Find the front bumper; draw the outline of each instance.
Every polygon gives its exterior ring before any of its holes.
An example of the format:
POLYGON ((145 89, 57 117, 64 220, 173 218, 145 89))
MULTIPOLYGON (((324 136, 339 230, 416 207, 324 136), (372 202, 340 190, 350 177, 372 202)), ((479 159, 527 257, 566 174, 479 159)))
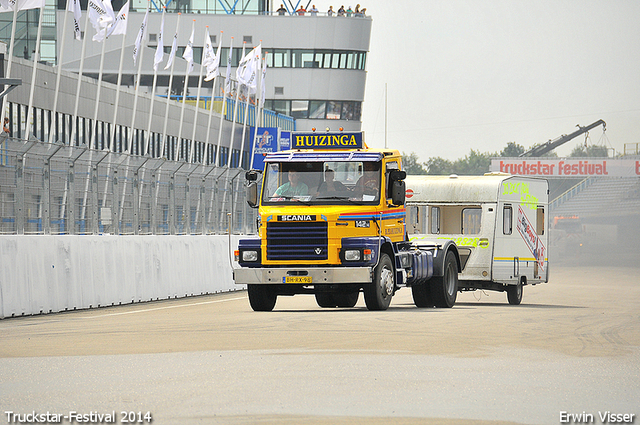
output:
POLYGON ((347 267, 303 268, 295 267, 297 268, 241 268, 233 270, 235 284, 294 284, 285 282, 287 277, 296 276, 305 276, 311 278, 311 283, 306 283, 303 285, 332 284, 342 284, 367 283, 372 281, 372 267, 347 267))

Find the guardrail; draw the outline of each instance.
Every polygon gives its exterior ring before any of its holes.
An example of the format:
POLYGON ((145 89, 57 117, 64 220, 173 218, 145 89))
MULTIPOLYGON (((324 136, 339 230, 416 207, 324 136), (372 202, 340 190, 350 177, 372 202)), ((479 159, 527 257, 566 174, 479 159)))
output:
POLYGON ((244 169, 192 163, 72 146, 14 139, 3 137, 0 142, 0 234, 30 235, 97 235, 101 234, 138 235, 246 234, 255 232, 256 212, 245 203, 244 169))
POLYGON ((550 202, 550 210, 554 210, 564 203, 583 191, 596 181, 597 179, 592 177, 588 177, 581 181, 577 184, 566 191, 550 202))

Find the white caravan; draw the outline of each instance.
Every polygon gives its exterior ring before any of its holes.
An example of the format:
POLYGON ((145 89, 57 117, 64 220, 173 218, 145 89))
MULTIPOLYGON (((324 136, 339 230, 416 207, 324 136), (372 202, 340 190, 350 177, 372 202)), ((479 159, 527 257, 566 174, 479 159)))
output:
POLYGON ((454 240, 458 247, 462 271, 459 275, 459 291, 480 289, 506 291, 509 304, 520 304, 524 285, 548 282, 548 182, 543 179, 516 176, 500 173, 489 173, 482 176, 406 176, 406 189, 407 231, 413 243, 436 242, 440 239, 454 240))

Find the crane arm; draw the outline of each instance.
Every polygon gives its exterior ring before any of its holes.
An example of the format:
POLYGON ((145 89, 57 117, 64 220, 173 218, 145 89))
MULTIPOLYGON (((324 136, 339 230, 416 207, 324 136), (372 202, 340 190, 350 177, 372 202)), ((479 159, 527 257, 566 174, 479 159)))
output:
POLYGON ((548 152, 549 152, 567 142, 582 134, 583 134, 600 125, 604 126, 602 131, 606 130, 606 124, 602 119, 584 127, 577 125, 579 129, 568 135, 563 135, 553 140, 551 140, 541 145, 535 147, 520 155, 520 157, 538 157, 543 155, 548 152))

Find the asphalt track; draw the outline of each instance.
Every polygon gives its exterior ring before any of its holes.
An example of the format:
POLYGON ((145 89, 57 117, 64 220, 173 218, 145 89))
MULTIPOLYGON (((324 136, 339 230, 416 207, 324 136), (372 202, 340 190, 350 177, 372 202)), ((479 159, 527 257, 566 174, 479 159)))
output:
POLYGON ((251 312, 244 292, 2 320, 0 324, 0 424, 9 421, 8 410, 18 414, 116 413, 116 423, 123 423, 120 412, 150 412, 154 424, 469 424, 559 424, 565 414, 592 414, 594 424, 602 423, 598 412, 634 415, 633 424, 640 421, 640 272, 639 268, 565 267, 552 269, 550 283, 526 288, 522 306, 509 306, 504 293, 480 292, 460 294, 453 309, 416 309, 408 289, 399 290, 387 312, 368 312, 361 297, 355 309, 320 309, 312 296, 280 297, 272 313, 251 312))

